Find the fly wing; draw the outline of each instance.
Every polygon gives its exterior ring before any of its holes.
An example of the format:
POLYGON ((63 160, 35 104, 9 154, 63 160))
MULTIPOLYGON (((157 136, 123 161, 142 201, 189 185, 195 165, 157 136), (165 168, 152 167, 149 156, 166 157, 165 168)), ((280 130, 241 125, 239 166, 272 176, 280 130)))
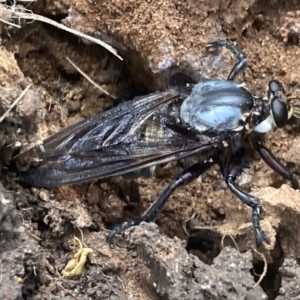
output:
POLYGON ((23 180, 32 185, 50 187, 76 183, 130 173, 153 166, 166 163, 173 160, 177 160, 195 154, 203 154, 205 157, 216 150, 216 147, 220 139, 204 137, 200 140, 192 140, 173 130, 167 124, 176 122, 176 118, 167 110, 181 100, 178 93, 173 90, 166 91, 157 93, 120 105, 115 108, 73 125, 57 133, 45 140, 44 145, 45 152, 39 153, 42 160, 39 166, 30 169, 22 174, 23 180))
POLYGON ((114 108, 72 125, 62 130, 46 139, 43 144, 45 151, 43 158, 47 157, 50 154, 62 154, 71 151, 71 148, 75 152, 79 150, 84 151, 93 151, 97 149, 105 147, 108 144, 118 143, 118 139, 114 139, 117 135, 120 139, 123 133, 127 133, 131 127, 145 117, 150 117, 152 113, 161 108, 161 107, 178 99, 178 94, 171 90, 166 90, 166 91, 149 95, 144 97, 140 97, 136 100, 124 103, 114 108))

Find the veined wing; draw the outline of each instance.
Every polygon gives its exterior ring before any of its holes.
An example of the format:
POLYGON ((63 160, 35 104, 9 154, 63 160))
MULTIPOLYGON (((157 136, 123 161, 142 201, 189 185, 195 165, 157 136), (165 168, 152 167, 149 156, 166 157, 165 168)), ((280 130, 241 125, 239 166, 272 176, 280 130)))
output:
MULTIPOLYGON (((139 97, 135 100, 124 103, 114 108, 72 125, 47 138, 43 143, 46 157, 50 153, 56 153, 56 154, 68 152, 73 148, 74 151, 79 150, 92 151, 103 147, 108 144, 112 145, 113 143, 112 138, 116 136, 121 137, 121 133, 127 133, 134 123, 138 125, 139 120, 143 121, 143 118, 150 117, 153 112, 170 103, 178 99, 178 94, 171 90, 166 90, 166 91, 149 95, 143 97, 139 97)), ((114 143, 118 143, 118 139, 114 139, 114 143)))
POLYGON ((73 125, 57 133, 45 140, 44 145, 45 152, 40 153, 42 161, 40 165, 27 171, 22 174, 24 181, 36 186, 51 187, 76 183, 130 173, 135 171, 176 160, 195 154, 203 154, 205 158, 216 150, 217 145, 220 144, 220 138, 210 138, 205 136, 200 140, 191 139, 173 130, 167 125, 176 123, 176 114, 172 115, 170 111, 181 98, 173 89, 162 92, 155 93, 120 105, 115 108, 73 125))

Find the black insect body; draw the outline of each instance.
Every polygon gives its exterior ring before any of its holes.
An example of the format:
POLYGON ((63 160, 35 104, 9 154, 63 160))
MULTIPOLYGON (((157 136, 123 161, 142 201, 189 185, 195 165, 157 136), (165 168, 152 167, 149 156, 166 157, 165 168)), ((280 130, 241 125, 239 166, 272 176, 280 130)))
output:
POLYGON ((130 227, 138 225, 143 221, 148 222, 152 220, 178 186, 190 183, 214 164, 218 164, 229 188, 241 201, 253 209, 252 220, 256 241, 258 245, 269 241, 260 228, 261 209, 259 199, 244 192, 237 186, 236 180, 249 165, 253 152, 257 151, 261 157, 270 167, 292 183, 293 188, 298 189, 299 185, 293 174, 282 164, 275 157, 264 145, 264 135, 268 132, 294 122, 300 123, 300 108, 291 105, 281 84, 275 80, 270 81, 268 88, 268 96, 264 98, 254 96, 243 86, 233 82, 234 78, 247 67, 246 56, 228 41, 218 40, 207 45, 211 49, 225 46, 236 56, 237 62, 226 80, 209 80, 198 83, 187 76, 180 73, 173 76, 170 81, 170 88, 164 91, 137 98, 130 102, 124 103, 110 110, 73 125, 44 140, 44 152, 39 153, 41 160, 40 164, 21 174, 24 181, 35 186, 52 187, 121 175, 129 176, 150 175, 155 171, 156 166, 163 165, 171 161, 178 160, 194 155, 198 162, 188 168, 172 183, 168 186, 142 217, 126 222, 115 227, 107 237, 110 244, 114 237, 130 227))

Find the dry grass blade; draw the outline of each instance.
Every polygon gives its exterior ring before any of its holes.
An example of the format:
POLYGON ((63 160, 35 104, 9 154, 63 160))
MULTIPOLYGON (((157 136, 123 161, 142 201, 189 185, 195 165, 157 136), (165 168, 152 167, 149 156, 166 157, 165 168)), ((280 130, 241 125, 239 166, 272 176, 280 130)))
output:
POLYGON ((264 262, 264 268, 263 272, 260 276, 259 280, 255 283, 253 287, 257 287, 261 282, 266 275, 267 271, 267 261, 264 255, 265 254, 263 254, 259 252, 255 249, 253 249, 257 254, 261 256, 264 262))
POLYGON ((121 60, 123 60, 123 58, 117 54, 117 50, 113 48, 113 47, 98 39, 70 28, 46 17, 35 14, 31 12, 31 11, 20 5, 16 5, 11 7, 5 6, 5 7, 11 14, 11 18, 14 19, 22 19, 26 20, 39 21, 45 23, 46 23, 64 31, 69 32, 80 37, 88 40, 101 46, 106 49, 121 60))
POLYGON ((224 241, 227 235, 228 236, 229 236, 233 242, 238 252, 240 253, 240 250, 235 240, 231 234, 226 234, 224 235, 223 236, 221 242, 222 250, 224 247, 224 241))
POLYGON ((109 45, 98 39, 85 34, 78 31, 70 28, 64 25, 47 18, 36 14, 30 13, 17 12, 13 12, 12 18, 13 17, 15 17, 23 19, 35 20, 49 24, 60 29, 91 41, 101 46, 106 49, 117 57, 121 60, 123 60, 123 58, 117 54, 117 50, 112 47, 109 45))
POLYGON ((108 92, 105 90, 91 79, 88 75, 81 70, 70 58, 66 57, 66 58, 71 65, 83 76, 91 83, 102 92, 106 95, 110 97, 115 100, 116 100, 116 97, 112 95, 108 92))
MULTIPOLYGON (((10 22, 11 18, 11 10, 8 10, 5 5, 1 4, 0 5, 0 22, 1 22, 10 26, 18 28, 21 28, 21 26, 12 22, 10 22)), ((0 30, 1 32, 2 28, 0 25, 0 30)), ((0 0, 0 3, 5 1, 0 0)))
POLYGON ((0 123, 2 123, 3 120, 7 117, 10 112, 18 103, 23 97, 28 90, 31 86, 31 84, 29 84, 20 95, 12 104, 6 112, 2 115, 0 119, 0 123))
POLYGON ((19 28, 20 30, 21 26, 11 22, 7 21, 2 18, 0 18, 0 20, 1 22, 11 26, 14 27, 19 28))

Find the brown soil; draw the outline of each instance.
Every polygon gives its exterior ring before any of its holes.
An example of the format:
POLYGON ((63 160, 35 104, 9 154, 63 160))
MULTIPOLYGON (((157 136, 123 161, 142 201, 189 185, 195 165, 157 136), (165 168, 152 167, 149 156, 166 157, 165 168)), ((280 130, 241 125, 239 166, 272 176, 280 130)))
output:
MULTIPOLYGON (((251 225, 251 210, 237 200, 226 187, 217 168, 213 168, 190 185, 179 188, 173 195, 157 219, 158 228, 152 223, 126 233, 126 238, 118 238, 116 248, 110 249, 105 241, 108 228, 120 221, 141 215, 159 194, 180 172, 180 168, 171 163, 153 178, 130 180, 115 178, 54 189, 25 188, 19 185, 9 164, 17 150, 23 152, 41 143, 42 139, 68 125, 116 105, 117 101, 105 95, 85 80, 66 60, 67 55, 97 83, 114 96, 129 99, 134 95, 165 88, 171 71, 175 66, 197 78, 225 78, 235 61, 226 50, 216 53, 206 53, 205 46, 207 42, 220 38, 233 40, 248 57, 249 68, 237 79, 258 95, 264 94, 268 80, 275 78, 283 82, 288 92, 300 81, 300 1, 239 1, 195 1, 167 0, 163 1, 127 0, 104 1, 60 0, 55 1, 39 0, 29 6, 33 12, 58 20, 71 27, 100 38, 116 48, 125 61, 118 59, 99 46, 88 43, 58 29, 35 22, 23 26, 22 30, 2 27, 0 54, 0 116, 4 113, 27 86, 32 84, 25 96, 0 124, 0 146, 2 174, 0 192, 0 299, 277 299, 295 299, 299 297, 300 223, 300 195, 259 159, 250 171, 251 179, 242 188, 261 198, 263 209, 262 227, 270 239, 270 244, 261 249, 267 261, 267 274, 259 287, 253 287, 265 267, 261 256, 252 251, 255 245, 251 225), (92 249, 81 275, 62 277, 62 272, 78 248, 71 239, 75 236, 82 240, 85 248, 92 249), (182 223, 193 216, 187 225, 218 226, 217 230, 194 230, 188 239, 182 223)), ((268 137, 267 143, 273 153, 300 178, 299 127, 276 131, 268 137)), ((28 152, 17 164, 25 168, 34 160, 34 153, 28 152)), ((300 91, 296 90, 292 95, 299 104, 300 91)))

